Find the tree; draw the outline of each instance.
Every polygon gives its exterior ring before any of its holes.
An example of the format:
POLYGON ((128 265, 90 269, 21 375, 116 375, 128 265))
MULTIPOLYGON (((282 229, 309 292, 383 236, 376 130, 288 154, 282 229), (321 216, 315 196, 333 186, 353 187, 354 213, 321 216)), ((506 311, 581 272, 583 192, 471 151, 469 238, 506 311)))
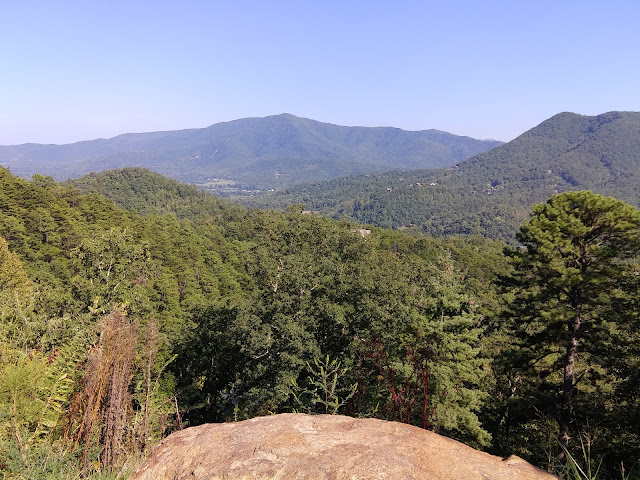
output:
MULTIPOLYGON (((73 250, 72 255, 76 257, 77 273, 72 280, 75 295, 83 299, 86 305, 93 309, 95 313, 105 313, 115 305, 120 305, 131 301, 136 297, 135 290, 139 290, 146 284, 149 267, 148 245, 137 242, 133 234, 124 229, 113 227, 107 231, 97 232, 93 238, 83 241, 79 247, 73 250)), ((134 308, 141 307, 134 302, 134 308)))
POLYGON ((6 240, 0 236, 0 344, 6 342, 13 347, 21 348, 35 342, 41 332, 35 325, 35 316, 33 310, 35 302, 35 296, 34 286, 28 276, 18 256, 9 249, 6 240))
POLYGON ((524 223, 517 237, 523 246, 511 253, 514 267, 508 290, 513 299, 507 314, 516 323, 514 345, 511 351, 513 363, 529 381, 530 388, 538 397, 538 409, 557 418, 561 443, 567 448, 576 420, 591 420, 590 415, 604 415, 607 410, 605 400, 610 398, 620 380, 615 364, 620 362, 614 358, 634 328, 635 309, 620 310, 622 305, 633 305, 627 299, 637 294, 637 275, 634 271, 634 261, 640 251, 640 211, 618 200, 584 191, 556 194, 544 204, 534 205, 532 217, 524 223), (545 406, 540 401, 544 391, 548 393, 545 406))
POLYGON ((485 364, 478 347, 481 330, 478 326, 480 319, 463 291, 459 273, 447 255, 443 255, 432 262, 406 259, 403 244, 395 243, 390 248, 399 252, 371 251, 362 264, 360 277, 371 280, 357 280, 353 328, 357 328, 354 340, 356 379, 359 389, 351 406, 351 414, 358 415, 375 413, 375 416, 416 425, 479 447, 489 443, 490 435, 480 424, 477 414, 486 398, 481 388, 486 375, 485 364))

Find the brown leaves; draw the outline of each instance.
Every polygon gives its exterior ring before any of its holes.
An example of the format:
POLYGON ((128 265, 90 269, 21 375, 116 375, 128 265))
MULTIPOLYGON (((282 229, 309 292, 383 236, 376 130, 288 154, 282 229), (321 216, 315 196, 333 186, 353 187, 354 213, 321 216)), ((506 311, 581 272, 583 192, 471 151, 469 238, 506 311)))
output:
POLYGON ((75 446, 83 445, 83 461, 86 461, 90 449, 97 444, 102 445, 101 461, 104 467, 112 466, 120 453, 126 451, 126 443, 131 440, 127 437, 130 416, 132 416, 130 386, 135 358, 137 337, 135 325, 130 321, 122 310, 115 308, 102 321, 100 338, 98 344, 89 354, 87 363, 83 389, 77 394, 72 406, 72 411, 76 411, 82 419, 73 437, 75 446))

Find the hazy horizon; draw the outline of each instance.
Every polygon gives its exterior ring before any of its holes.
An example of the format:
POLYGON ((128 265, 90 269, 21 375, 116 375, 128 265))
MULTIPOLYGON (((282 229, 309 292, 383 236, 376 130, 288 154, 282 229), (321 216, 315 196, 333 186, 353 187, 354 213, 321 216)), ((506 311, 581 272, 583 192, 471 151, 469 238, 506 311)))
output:
POLYGON ((178 5, 146 2, 91 5, 76 0, 59 3, 26 0, 5 5, 0 23, 0 42, 8 46, 0 57, 4 85, 0 95, 0 146, 28 143, 62 144, 134 133, 201 128, 246 117, 264 117, 285 112, 322 122, 350 126, 389 126, 413 131, 435 129, 475 138, 508 141, 561 111, 593 116, 613 110, 640 111, 636 82, 640 68, 633 60, 640 37, 637 21, 640 5, 632 1, 515 3, 506 1, 404 2, 324 2, 320 4, 289 1, 267 3, 248 1, 220 4, 196 0, 178 5))

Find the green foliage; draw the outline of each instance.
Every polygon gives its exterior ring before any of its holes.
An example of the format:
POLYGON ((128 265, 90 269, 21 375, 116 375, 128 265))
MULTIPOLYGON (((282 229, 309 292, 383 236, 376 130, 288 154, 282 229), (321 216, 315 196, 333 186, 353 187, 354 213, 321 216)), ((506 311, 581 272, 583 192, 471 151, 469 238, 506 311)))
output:
MULTIPOLYGON (((150 245, 160 234, 163 223, 156 218, 143 219, 119 209, 99 195, 81 195, 75 188, 59 186, 49 178, 37 177, 29 183, 0 170, 0 219, 5 228, 8 242, 0 238, 0 340, 4 352, 0 361, 2 398, 0 412, 2 417, 1 466, 6 458, 11 472, 40 472, 36 476, 43 478, 48 467, 59 473, 78 460, 67 440, 77 433, 73 431, 75 408, 67 409, 73 395, 88 385, 80 373, 87 360, 87 345, 96 342, 96 321, 113 306, 125 304, 145 332, 155 316, 161 329, 156 347, 141 343, 139 360, 129 357, 133 364, 120 395, 128 405, 125 429, 134 416, 142 428, 134 428, 125 445, 129 453, 147 448, 173 423, 169 417, 176 413, 173 403, 167 404, 166 397, 176 394, 165 367, 174 356, 170 351, 180 331, 180 324, 200 298, 218 298, 221 291, 227 293, 234 288, 234 268, 218 256, 226 245, 216 226, 203 224, 197 233, 189 223, 164 233, 165 243, 150 245), (191 272, 203 272, 195 282, 181 284, 182 262, 168 260, 183 248, 189 253, 191 272), (62 457, 56 467, 51 462, 45 444, 54 445, 62 457), (198 247, 188 247, 194 236, 198 247), (138 404, 135 416, 131 411, 138 404)), ((110 465, 109 452, 92 449, 86 452, 87 466, 100 454, 110 465)), ((103 445, 118 445, 121 440, 106 425, 103 445)), ((121 423, 111 429, 115 433, 123 427, 121 423)), ((90 437, 85 445, 94 444, 90 437)))
POLYGON ((307 370, 309 374, 304 388, 299 386, 296 380, 292 380, 291 384, 292 394, 295 404, 307 413, 322 413, 335 415, 356 393, 358 387, 357 383, 345 387, 340 384, 342 379, 347 374, 348 368, 343 368, 338 360, 330 360, 327 355, 324 360, 314 359, 313 366, 307 362, 307 370), (303 398, 304 394, 308 399, 303 398))
POLYGON ((75 345, 69 345, 63 350, 45 356, 36 351, 25 352, 13 348, 5 343, 0 343, 0 458, 7 454, 13 461, 28 464, 38 456, 42 446, 60 433, 60 423, 66 412, 69 397, 74 391, 76 378, 75 367, 78 351, 75 345))
POLYGON ((598 459, 593 457, 592 448, 592 444, 595 440, 588 431, 580 434, 580 448, 576 455, 572 454, 564 445, 560 445, 566 457, 566 463, 555 466, 552 470, 553 473, 566 480, 596 480, 605 479, 636 480, 640 477, 634 469, 638 465, 625 466, 624 461, 620 463, 618 472, 614 473, 610 472, 608 475, 602 471, 603 458, 598 459))
POLYGON ((34 317, 33 312, 35 296, 34 286, 28 277, 17 255, 10 251, 4 238, 0 237, 0 340, 4 339, 12 343, 21 345, 28 342, 32 337, 32 331, 34 317))
POLYGON ((560 476, 565 479, 586 480, 597 480, 602 462, 596 463, 592 457, 591 450, 591 438, 583 438, 586 436, 582 435, 580 437, 582 457, 581 459, 574 457, 571 453, 562 443, 561 446, 567 458, 566 462, 561 468, 560 476))
POLYGON ((605 459, 603 467, 609 474, 619 461, 639 456, 637 433, 616 439, 610 425, 621 423, 622 410, 634 411, 637 405, 636 397, 623 394, 636 377, 620 364, 637 363, 633 346, 638 338, 638 319, 636 306, 625 299, 634 298, 638 287, 637 272, 634 261, 640 252, 640 211, 615 199, 586 192, 571 192, 552 197, 547 203, 534 206, 534 215, 522 226, 519 238, 524 247, 511 252, 515 271, 508 284, 508 291, 512 299, 502 325, 512 331, 511 345, 505 352, 506 375, 511 379, 511 396, 507 405, 510 426, 518 428, 533 419, 535 409, 558 420, 561 443, 574 455, 571 439, 579 427, 588 423, 600 438, 593 448, 605 459))
POLYGON ((488 443, 489 435, 482 427, 476 414, 486 398, 481 388, 486 372, 482 366, 488 362, 479 355, 479 318, 460 284, 459 275, 449 257, 443 256, 435 263, 419 263, 414 261, 409 265, 395 264, 399 258, 393 256, 366 264, 375 265, 379 262, 387 277, 375 282, 376 290, 383 288, 381 292, 362 292, 359 297, 368 303, 365 315, 372 315, 359 333, 357 345, 359 381, 363 396, 357 400, 379 404, 388 419, 411 423, 479 445, 488 443), (398 279, 394 271, 402 273, 398 279), (390 305, 389 298, 395 303, 390 305))
POLYGON ((137 243, 131 234, 125 229, 113 227, 107 231, 95 233, 93 237, 84 241, 75 249, 71 252, 71 256, 77 258, 77 272, 71 280, 77 298, 82 299, 92 313, 98 313, 103 314, 110 310, 112 306, 131 302, 135 296, 132 290, 144 283, 149 275, 147 268, 149 257, 148 248, 143 244, 137 243))
MULTIPOLYGON (((578 427, 588 420, 594 431, 594 458, 603 458, 602 474, 621 461, 630 462, 638 450, 640 349, 637 288, 638 256, 620 248, 635 209, 588 194, 555 197, 525 225, 524 248, 513 254, 511 264, 502 252, 503 243, 475 237, 434 239, 414 231, 390 231, 319 217, 296 205, 287 213, 246 210, 140 169, 93 176, 89 194, 40 176, 29 183, 0 170, 0 224, 7 242, 0 241, 0 474, 10 477, 69 478, 74 467, 84 477, 111 478, 124 466, 118 459, 138 458, 166 434, 183 426, 286 411, 336 412, 408 422, 482 447, 490 443, 496 453, 516 451, 544 464, 537 452, 561 450, 535 414, 544 412, 558 434, 559 391, 570 307, 563 289, 589 279, 585 314, 571 403, 578 427), (591 241, 589 261, 602 267, 577 274, 568 263, 581 244, 561 240, 567 234, 584 239, 586 218, 576 214, 586 205, 605 214, 591 217, 608 235, 605 242, 591 241), (514 279, 502 306, 496 284, 498 274, 514 279), (102 178, 113 192, 111 202, 98 193, 102 178)), ((570 443, 569 454, 580 454, 570 443)))
POLYGON ((47 359, 47 365, 42 370, 42 377, 38 382, 42 398, 35 402, 40 405, 40 413, 31 438, 32 443, 39 443, 47 440, 51 437, 61 418, 65 415, 70 396, 74 392, 79 376, 76 366, 83 358, 83 352, 85 344, 85 340, 81 338, 74 338, 58 350, 54 351, 47 359))
MULTIPOLYGON (((244 262, 252 285, 252 295, 224 306, 212 306, 194 318, 196 325, 191 336, 179 353, 175 373, 194 382, 189 390, 187 420, 194 422, 230 419, 235 409, 243 417, 266 411, 287 411, 292 408, 290 394, 292 382, 309 391, 307 366, 320 356, 338 359, 344 372, 341 388, 357 383, 361 392, 347 403, 345 411, 355 415, 364 415, 387 403, 393 393, 378 385, 377 376, 360 377, 358 358, 365 354, 363 349, 382 333, 385 354, 405 370, 413 368, 407 356, 407 348, 419 348, 428 343, 439 354, 431 359, 431 382, 448 392, 443 402, 435 394, 430 405, 435 420, 428 427, 485 443, 488 438, 474 413, 481 405, 483 396, 479 389, 483 373, 479 368, 477 316, 470 311, 469 295, 444 248, 436 243, 400 234, 375 230, 363 238, 358 229, 314 216, 293 212, 286 216, 255 211, 252 215, 252 245, 247 249, 244 262)), ((313 396, 299 394, 295 409, 313 411, 320 406, 311 402, 313 396)), ((407 422, 425 425, 417 409, 407 422)), ((392 413, 379 411, 381 415, 393 417, 392 413)))
POLYGON ((305 203, 308 209, 336 218, 344 217, 362 223, 397 229, 407 228, 435 235, 478 235, 513 242, 519 226, 528 215, 532 204, 542 202, 555 193, 585 189, 616 197, 636 206, 640 205, 639 185, 640 177, 640 114, 636 112, 613 112, 593 117, 565 113, 554 116, 510 142, 464 161, 455 167, 437 170, 409 170, 347 177, 305 185, 289 186, 274 193, 242 199, 243 203, 252 207, 284 209, 288 204, 305 203))
POLYGON ((108 198, 120 207, 130 211, 134 211, 145 216, 153 214, 162 215, 170 214, 179 219, 204 220, 214 218, 218 220, 231 215, 242 214, 243 208, 226 202, 222 202, 215 197, 198 189, 194 186, 178 182, 146 169, 137 167, 133 167, 120 170, 110 170, 98 173, 93 173, 78 179, 67 181, 85 193, 96 192, 108 198))

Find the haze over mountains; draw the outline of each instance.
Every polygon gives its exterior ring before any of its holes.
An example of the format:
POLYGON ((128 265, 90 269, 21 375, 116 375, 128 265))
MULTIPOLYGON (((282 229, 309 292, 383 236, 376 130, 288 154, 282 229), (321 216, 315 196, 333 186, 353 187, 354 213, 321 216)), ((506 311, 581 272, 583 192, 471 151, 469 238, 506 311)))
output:
POLYGON ((584 189, 616 197, 634 205, 640 205, 640 112, 611 112, 596 116, 587 116, 561 112, 508 143, 464 161, 456 168, 394 172, 382 175, 343 178, 316 184, 291 187, 282 192, 244 200, 247 205, 277 208, 296 203, 303 203, 308 208, 330 216, 351 218, 361 222, 392 228, 410 227, 434 234, 478 234, 495 238, 512 239, 519 225, 529 213, 532 204, 542 202, 555 193, 584 189))
POLYGON ((453 165, 476 154, 487 151, 502 143, 491 140, 479 140, 435 130, 409 131, 388 127, 347 127, 323 123, 286 114, 260 118, 247 118, 213 125, 207 128, 164 132, 125 134, 109 139, 99 139, 64 145, 27 144, 14 146, 0 146, 0 164, 19 176, 29 177, 35 174, 50 175, 59 180, 80 176, 94 171, 135 166, 145 167, 172 178, 222 191, 228 187, 262 190, 287 186, 295 183, 325 180, 342 176, 400 169, 435 168, 453 165))
MULTIPOLYGON (((335 218, 346 217, 362 223, 391 228, 411 228, 436 235, 475 234, 512 241, 519 225, 528 216, 532 204, 544 201, 553 194, 569 190, 586 189, 615 197, 635 205, 640 205, 640 112, 609 112, 595 117, 561 112, 506 144, 494 141, 481 141, 433 130, 413 132, 392 128, 346 127, 322 123, 285 114, 262 118, 251 118, 218 124, 202 129, 124 135, 108 140, 96 140, 61 146, 30 144, 0 148, 0 162, 16 174, 27 176, 38 173, 59 179, 79 176, 87 172, 139 165, 173 178, 223 194, 249 188, 258 191, 276 188, 276 192, 237 199, 250 207, 283 208, 292 204, 305 204, 306 208, 335 218)), ((100 176, 83 182, 105 193, 98 185, 105 177, 100 176)), ((119 189, 117 177, 108 181, 109 188, 119 189)), ((147 181, 144 174, 136 173, 140 181, 147 181)))

